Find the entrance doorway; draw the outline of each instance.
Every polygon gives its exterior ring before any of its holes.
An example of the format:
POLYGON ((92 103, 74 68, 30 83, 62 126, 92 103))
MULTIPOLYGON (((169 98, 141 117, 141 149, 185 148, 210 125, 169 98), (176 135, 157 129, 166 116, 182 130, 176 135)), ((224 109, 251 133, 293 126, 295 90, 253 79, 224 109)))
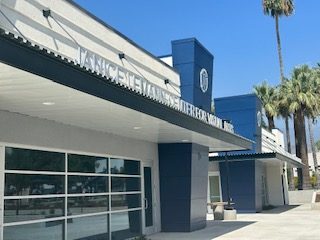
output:
POLYGON ((153 233, 155 232, 154 217, 154 197, 153 170, 152 163, 144 163, 143 166, 143 173, 144 179, 143 177, 144 183, 143 185, 144 189, 144 205, 143 203, 144 211, 143 217, 144 227, 144 234, 148 235, 153 233))
MULTIPOLYGON (((208 179, 208 195, 207 199, 208 203, 211 202, 220 202, 222 197, 221 196, 221 189, 220 176, 219 172, 209 172, 208 179)), ((212 211, 211 207, 208 207, 208 213, 212 213, 212 211)))

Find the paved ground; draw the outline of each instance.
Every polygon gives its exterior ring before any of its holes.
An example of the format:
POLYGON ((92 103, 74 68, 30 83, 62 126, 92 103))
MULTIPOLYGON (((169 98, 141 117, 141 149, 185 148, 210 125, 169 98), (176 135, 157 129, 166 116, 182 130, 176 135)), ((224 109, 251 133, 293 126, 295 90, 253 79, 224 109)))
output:
POLYGON ((306 205, 281 207, 260 213, 254 214, 238 214, 238 221, 216 221, 208 220, 207 227, 208 228, 190 233, 160 233, 149 236, 153 240, 209 240, 213 239, 218 240, 246 240, 257 239, 261 240, 266 239, 270 239, 274 240, 279 239, 283 240, 287 239, 292 240, 320 240, 320 210, 311 210, 309 204, 306 205))

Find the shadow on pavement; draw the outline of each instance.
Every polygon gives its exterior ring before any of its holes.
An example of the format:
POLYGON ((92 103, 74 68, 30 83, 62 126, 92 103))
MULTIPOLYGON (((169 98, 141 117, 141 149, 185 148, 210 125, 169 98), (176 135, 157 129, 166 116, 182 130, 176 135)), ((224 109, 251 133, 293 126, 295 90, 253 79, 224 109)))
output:
POLYGON ((264 210, 260 213, 264 214, 280 214, 293 209, 300 206, 301 205, 284 205, 286 206, 282 206, 271 208, 273 209, 264 210))
POLYGON ((165 239, 166 240, 193 240, 197 239, 206 240, 210 240, 231 232, 242 228, 252 224, 256 222, 254 221, 216 221, 210 220, 208 221, 207 222, 207 227, 204 229, 192 232, 184 233, 158 233, 154 235, 148 236, 150 239, 155 240, 165 239))

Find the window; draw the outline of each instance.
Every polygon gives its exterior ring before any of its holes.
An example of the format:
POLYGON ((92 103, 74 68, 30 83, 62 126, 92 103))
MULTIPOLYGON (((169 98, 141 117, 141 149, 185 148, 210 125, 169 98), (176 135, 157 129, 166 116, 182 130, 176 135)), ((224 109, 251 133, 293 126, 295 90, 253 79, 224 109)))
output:
POLYGON ((112 174, 118 174, 135 175, 140 175, 140 165, 139 161, 129 160, 119 159, 111 158, 110 161, 110 169, 112 174))
POLYGON ((108 196, 81 196, 77 197, 68 197, 68 215, 78 215, 90 213, 94 213, 105 212, 109 210, 109 207, 108 196))
POLYGON ((68 154, 68 171, 71 172, 92 173, 108 173, 108 159, 104 157, 99 157, 80 155, 72 154, 68 154))
POLYGON ((63 228, 64 221, 50 221, 48 222, 42 222, 30 224, 11 226, 4 227, 4 235, 3 239, 6 240, 23 240, 48 239, 61 240, 63 239, 64 231, 63 233, 64 226, 63 228))
POLYGON ((63 172, 65 169, 65 154, 56 152, 52 152, 35 150, 23 149, 7 147, 5 150, 5 159, 6 157, 5 165, 5 169, 12 170, 19 170, 40 171, 48 171, 63 172))
POLYGON ((84 217, 74 218, 70 220, 72 221, 68 221, 67 232, 67 239, 70 240, 88 239, 89 240, 107 240, 109 239, 108 222, 108 215, 98 215, 96 216, 84 217))
POLYGON ((141 212, 142 208, 141 189, 141 174, 139 161, 104 157, 105 156, 93 156, 19 148, 5 147, 4 194, 4 217, 3 240, 60 239, 79 239, 125 239, 141 235, 141 212), (111 226, 109 221, 111 217, 113 221, 111 226))
POLYGON ((54 175, 32 174, 18 173, 13 174, 5 174, 5 196, 17 196, 38 195, 61 194, 63 194, 65 189, 64 180, 64 176, 58 175, 59 176, 54 175))
POLYGON ((139 210, 140 211, 135 211, 116 213, 112 213, 111 216, 111 231, 112 239, 124 239, 131 238, 133 237, 141 234, 141 211, 139 210))

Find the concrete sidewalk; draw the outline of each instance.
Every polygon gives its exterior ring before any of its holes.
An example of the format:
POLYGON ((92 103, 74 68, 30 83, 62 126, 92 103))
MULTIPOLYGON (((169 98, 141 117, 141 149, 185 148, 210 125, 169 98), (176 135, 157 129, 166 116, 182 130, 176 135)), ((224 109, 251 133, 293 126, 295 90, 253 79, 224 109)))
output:
POLYGON ((205 229, 189 233, 158 233, 147 237, 153 240, 208 240, 215 239, 220 240, 224 239, 233 240, 270 239, 274 240, 277 239, 281 240, 288 239, 293 240, 297 239, 306 240, 320 240, 320 211, 311 210, 310 203, 298 206, 288 206, 280 207, 260 213, 252 214, 238 214, 238 221, 216 221, 208 220, 207 225, 205 229))

